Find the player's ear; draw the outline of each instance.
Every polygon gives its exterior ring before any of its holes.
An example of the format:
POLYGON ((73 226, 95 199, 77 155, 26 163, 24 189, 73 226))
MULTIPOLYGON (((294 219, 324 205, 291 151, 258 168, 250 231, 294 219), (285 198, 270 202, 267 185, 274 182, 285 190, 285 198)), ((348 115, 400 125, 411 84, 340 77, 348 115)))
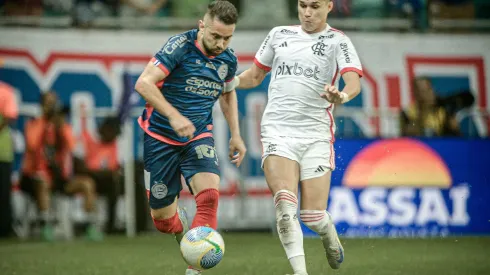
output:
POLYGON ((332 11, 333 7, 334 3, 333 5, 333 1, 329 0, 326 0, 327 2, 328 13, 330 13, 332 11))
POLYGON ((199 25, 199 30, 202 31, 204 30, 204 25, 205 27, 204 22, 203 20, 199 20, 199 24, 198 27, 199 25))

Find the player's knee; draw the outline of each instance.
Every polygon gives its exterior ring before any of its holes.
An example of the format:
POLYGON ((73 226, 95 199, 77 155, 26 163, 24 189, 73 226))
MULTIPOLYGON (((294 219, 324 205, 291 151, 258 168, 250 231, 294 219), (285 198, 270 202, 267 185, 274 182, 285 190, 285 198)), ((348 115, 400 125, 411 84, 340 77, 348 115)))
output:
POLYGON ((168 208, 164 207, 166 208, 153 209, 152 207, 150 210, 151 217, 157 220, 162 220, 170 218, 175 214, 176 210, 176 208, 172 209, 168 208))
POLYGON ((295 185, 296 187, 298 183, 294 183, 294 184, 290 181, 278 176, 269 175, 266 177, 268 185, 273 194, 277 194, 284 191, 288 191, 294 194, 293 190, 296 191, 295 185))

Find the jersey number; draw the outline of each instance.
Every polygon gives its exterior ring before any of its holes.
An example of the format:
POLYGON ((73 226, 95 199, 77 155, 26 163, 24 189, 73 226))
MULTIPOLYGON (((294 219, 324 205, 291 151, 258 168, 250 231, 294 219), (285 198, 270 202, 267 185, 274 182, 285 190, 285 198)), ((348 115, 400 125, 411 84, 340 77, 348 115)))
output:
POLYGON ((215 158, 215 151, 214 147, 207 145, 200 145, 196 147, 195 148, 196 152, 198 157, 198 159, 203 159, 204 157, 209 158, 215 158))

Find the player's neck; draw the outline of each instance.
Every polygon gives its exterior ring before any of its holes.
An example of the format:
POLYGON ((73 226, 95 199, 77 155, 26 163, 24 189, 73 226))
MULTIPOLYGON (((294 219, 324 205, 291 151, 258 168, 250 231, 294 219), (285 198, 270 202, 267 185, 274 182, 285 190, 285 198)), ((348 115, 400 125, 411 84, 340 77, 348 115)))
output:
POLYGON ((197 39, 195 44, 200 51, 206 56, 210 58, 214 58, 214 56, 208 54, 205 49, 203 42, 202 35, 200 32, 198 32, 197 39))
POLYGON ((318 28, 312 31, 308 31, 303 28, 303 26, 301 27, 302 31, 308 34, 315 34, 325 31, 325 30, 328 26, 328 24, 326 23, 324 24, 318 28))

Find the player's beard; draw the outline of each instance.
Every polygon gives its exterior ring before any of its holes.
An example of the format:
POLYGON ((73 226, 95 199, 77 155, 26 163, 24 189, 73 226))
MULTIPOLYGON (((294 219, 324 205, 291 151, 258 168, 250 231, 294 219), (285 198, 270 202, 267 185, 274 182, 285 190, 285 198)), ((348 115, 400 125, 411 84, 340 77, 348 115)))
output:
POLYGON ((207 43, 205 37, 204 39, 204 35, 202 39, 204 51, 206 52, 206 55, 210 56, 214 56, 219 55, 222 51, 217 49, 217 48, 214 49, 210 47, 207 43))

